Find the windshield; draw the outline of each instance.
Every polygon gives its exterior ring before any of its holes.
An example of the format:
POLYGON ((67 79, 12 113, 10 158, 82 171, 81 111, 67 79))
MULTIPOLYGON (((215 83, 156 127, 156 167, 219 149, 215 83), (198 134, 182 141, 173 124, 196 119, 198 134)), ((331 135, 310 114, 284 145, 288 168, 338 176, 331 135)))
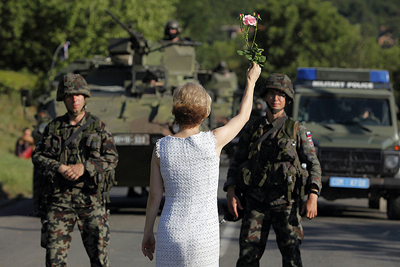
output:
POLYGON ((392 124, 391 116, 389 106, 389 101, 386 99, 372 99, 337 97, 330 96, 316 97, 301 96, 300 100, 298 118, 299 121, 312 122, 328 124, 357 124, 366 125, 391 126, 392 124))

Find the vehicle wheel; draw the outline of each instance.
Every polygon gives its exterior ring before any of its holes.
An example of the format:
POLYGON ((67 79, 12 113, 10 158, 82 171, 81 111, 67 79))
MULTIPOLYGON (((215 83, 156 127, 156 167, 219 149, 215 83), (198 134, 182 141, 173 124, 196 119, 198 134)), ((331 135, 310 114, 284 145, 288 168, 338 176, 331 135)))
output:
POLYGON ((369 208, 374 209, 379 209, 380 207, 379 208, 380 204, 380 198, 370 198, 368 204, 369 208))
POLYGON ((400 220, 400 196, 398 195, 394 196, 391 196, 387 201, 387 215, 389 219, 394 220, 400 220))

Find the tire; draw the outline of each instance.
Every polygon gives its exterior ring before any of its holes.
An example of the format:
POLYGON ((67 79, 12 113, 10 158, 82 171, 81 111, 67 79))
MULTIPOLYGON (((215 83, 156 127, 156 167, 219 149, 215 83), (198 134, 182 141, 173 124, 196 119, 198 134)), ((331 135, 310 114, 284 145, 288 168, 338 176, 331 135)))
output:
POLYGON ((400 195, 394 195, 396 196, 391 196, 387 201, 387 215, 390 220, 400 220, 400 195))

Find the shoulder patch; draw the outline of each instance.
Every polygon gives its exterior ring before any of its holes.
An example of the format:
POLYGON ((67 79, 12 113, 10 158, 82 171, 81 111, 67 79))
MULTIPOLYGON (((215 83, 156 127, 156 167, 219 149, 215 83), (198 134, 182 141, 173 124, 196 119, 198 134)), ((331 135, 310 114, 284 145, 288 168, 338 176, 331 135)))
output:
POLYGON ((310 131, 307 131, 306 134, 308 140, 311 147, 315 146, 314 145, 312 138, 311 133, 310 131))

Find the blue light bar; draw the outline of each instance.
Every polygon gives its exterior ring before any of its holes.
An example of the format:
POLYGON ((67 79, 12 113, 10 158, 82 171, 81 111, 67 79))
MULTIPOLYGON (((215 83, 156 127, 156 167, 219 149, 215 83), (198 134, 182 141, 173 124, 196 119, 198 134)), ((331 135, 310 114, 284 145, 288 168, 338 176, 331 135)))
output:
POLYGON ((300 80, 316 80, 317 78, 317 69, 315 68, 298 68, 297 79, 300 80))
POLYGON ((389 83, 389 72, 385 70, 371 70, 370 73, 370 80, 371 82, 382 83, 389 83))
POLYGON ((390 83, 389 72, 386 70, 377 70, 357 69, 335 68, 298 68, 297 75, 297 80, 310 81, 322 80, 337 81, 354 81, 361 82, 384 83, 390 83))

